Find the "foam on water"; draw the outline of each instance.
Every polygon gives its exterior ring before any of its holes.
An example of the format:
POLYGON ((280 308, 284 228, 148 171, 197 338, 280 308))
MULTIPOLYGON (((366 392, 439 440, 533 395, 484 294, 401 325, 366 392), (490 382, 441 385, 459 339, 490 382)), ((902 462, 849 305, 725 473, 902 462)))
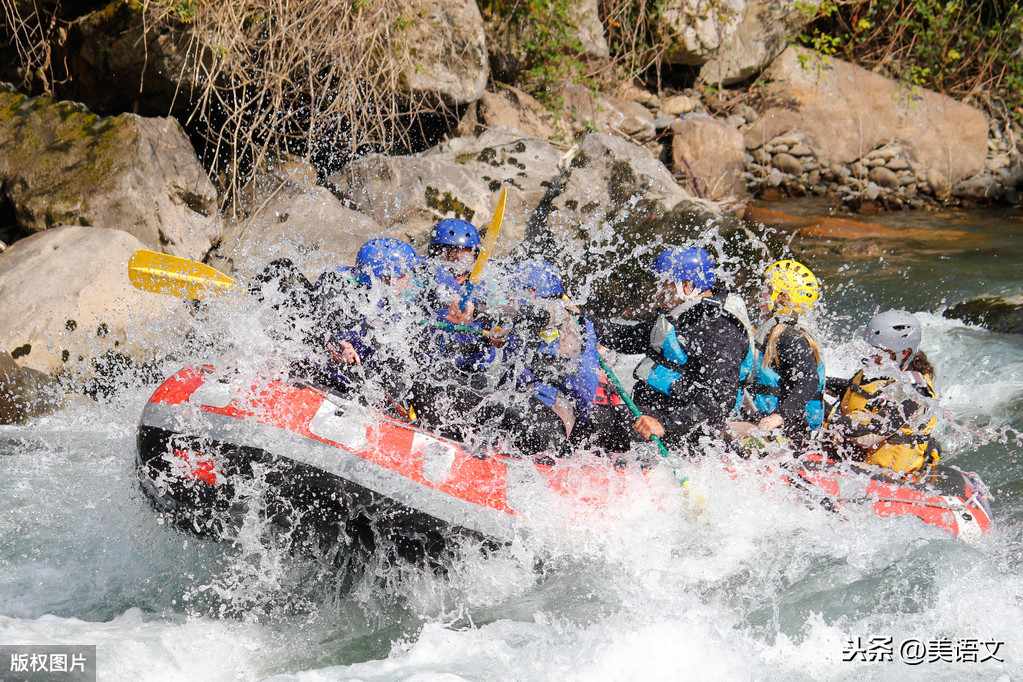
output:
MULTIPOLYGON (((536 522, 510 546, 488 555, 470 546, 441 573, 373 561, 357 567, 331 557, 297 556, 283 550, 257 514, 248 519, 233 543, 217 543, 187 535, 162 522, 139 490, 133 467, 135 424, 153 385, 128 377, 127 387, 99 404, 79 404, 30 425, 0 429, 0 643, 98 644, 100 679, 476 680, 481 679, 826 679, 999 677, 1023 675, 1023 574, 1019 560, 1023 543, 1023 464, 1018 430, 1023 428, 1023 341, 970 327, 915 309, 924 324, 924 348, 937 367, 940 402, 969 435, 942 426, 941 439, 952 444, 945 460, 980 472, 995 492, 996 531, 969 545, 912 517, 881 519, 866 509, 847 507, 841 516, 808 502, 753 462, 713 457, 677 465, 693 482, 685 492, 667 467, 656 468, 641 485, 627 487, 620 505, 587 519, 541 494, 527 500, 536 522), (998 663, 929 663, 916 667, 899 662, 897 646, 907 639, 1003 641, 998 663), (850 639, 891 636, 897 651, 891 663, 842 660, 850 639)), ((269 311, 245 295, 216 298, 198 315, 187 339, 166 334, 162 377, 181 364, 213 363, 251 377, 286 374, 289 361, 304 351, 296 341, 267 332, 269 311)), ((850 305, 835 286, 824 348, 829 376, 852 376, 864 349, 853 337, 865 321, 862 301, 850 305)), ((594 226, 593 254, 615 255, 609 230, 594 226)), ((880 281, 902 287, 903 274, 866 274, 854 286, 868 289, 880 281)), ((584 299, 594 288, 589 280, 572 292, 584 299)), ((706 242, 722 248, 724 239, 713 229, 706 242)))

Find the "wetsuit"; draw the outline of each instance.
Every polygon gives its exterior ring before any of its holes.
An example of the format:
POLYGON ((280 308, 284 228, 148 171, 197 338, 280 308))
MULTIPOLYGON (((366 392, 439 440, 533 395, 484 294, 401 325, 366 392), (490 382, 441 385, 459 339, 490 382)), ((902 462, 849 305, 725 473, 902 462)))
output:
POLYGON ((598 337, 605 346, 622 353, 646 355, 633 372, 637 382, 632 399, 645 415, 653 416, 666 429, 662 441, 670 447, 682 445, 695 446, 700 434, 719 435, 726 419, 734 410, 740 390, 740 377, 744 362, 751 365, 752 355, 749 331, 743 318, 745 313, 733 312, 735 303, 727 306, 727 291, 714 289, 711 296, 688 301, 671 311, 663 311, 652 318, 633 325, 626 325, 606 322, 597 324, 598 337))
POLYGON ((756 339, 756 358, 755 369, 748 390, 757 418, 777 413, 784 419, 783 431, 790 438, 802 440, 821 427, 823 420, 823 392, 825 380, 825 371, 823 363, 815 352, 809 331, 793 320, 773 317, 760 326, 756 339))

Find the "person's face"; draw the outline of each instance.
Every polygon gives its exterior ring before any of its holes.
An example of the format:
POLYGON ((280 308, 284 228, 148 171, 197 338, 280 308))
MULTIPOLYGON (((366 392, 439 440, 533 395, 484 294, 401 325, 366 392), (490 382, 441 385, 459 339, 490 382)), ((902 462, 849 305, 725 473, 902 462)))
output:
POLYGON ((661 283, 658 293, 658 297, 662 306, 668 309, 674 308, 681 304, 685 299, 685 297, 693 295, 696 291, 695 285, 689 281, 679 283, 673 280, 665 279, 661 283))
POLYGON ((773 308, 772 299, 773 288, 769 281, 765 281, 762 286, 760 292, 759 301, 761 312, 767 314, 771 312, 773 308))
POLYGON ((870 355, 871 359, 875 365, 894 364, 902 368, 910 355, 910 350, 904 350, 900 358, 898 354, 891 350, 880 348, 874 348, 870 355))
POLYGON ((409 289, 413 279, 412 273, 408 272, 400 276, 385 276, 381 278, 381 282, 394 290, 398 293, 403 293, 409 289))
POLYGON ((475 253, 473 249, 465 247, 451 246, 445 246, 438 254, 438 258, 452 273, 461 284, 470 273, 475 261, 475 253))

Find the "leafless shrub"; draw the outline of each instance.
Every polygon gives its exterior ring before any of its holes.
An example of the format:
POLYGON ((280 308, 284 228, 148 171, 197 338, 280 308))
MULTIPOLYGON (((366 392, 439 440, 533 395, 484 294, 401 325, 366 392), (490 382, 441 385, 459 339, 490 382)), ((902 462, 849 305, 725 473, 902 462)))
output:
POLYGON ((227 189, 236 191, 248 168, 272 167, 288 154, 308 158, 325 148, 341 157, 406 142, 412 126, 422 114, 435 112, 443 106, 409 94, 408 75, 416 66, 409 32, 423 20, 410 0, 277 0, 191 1, 143 0, 146 21, 153 27, 185 23, 191 39, 188 64, 194 71, 185 80, 196 84, 197 92, 189 93, 194 105, 191 120, 204 124, 213 158, 207 160, 226 177, 227 189))
POLYGON ((67 36, 67 21, 60 19, 60 3, 49 7, 39 0, 0 0, 1 18, 0 35, 5 35, 17 54, 22 81, 19 85, 29 87, 33 84, 46 93, 52 93, 53 85, 65 80, 66 68, 63 64, 54 64, 54 58, 67 36))

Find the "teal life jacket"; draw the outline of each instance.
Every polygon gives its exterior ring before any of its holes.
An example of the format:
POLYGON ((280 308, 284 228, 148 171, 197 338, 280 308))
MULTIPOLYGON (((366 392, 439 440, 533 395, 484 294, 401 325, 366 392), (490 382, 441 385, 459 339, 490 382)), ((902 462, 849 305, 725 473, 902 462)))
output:
MULTIPOLYGON (((776 316, 763 323, 758 331, 755 345, 757 353, 754 376, 749 391, 754 406, 761 415, 773 414, 777 410, 780 394, 780 376, 769 361, 769 357, 777 357, 775 352, 771 352, 780 336, 772 333, 780 324, 791 327, 803 334, 809 341, 812 337, 807 329, 797 322, 783 320, 776 316)), ((825 368, 822 360, 817 360, 817 376, 816 397, 805 404, 804 413, 810 430, 818 430, 824 422, 823 390, 826 380, 825 368)))

